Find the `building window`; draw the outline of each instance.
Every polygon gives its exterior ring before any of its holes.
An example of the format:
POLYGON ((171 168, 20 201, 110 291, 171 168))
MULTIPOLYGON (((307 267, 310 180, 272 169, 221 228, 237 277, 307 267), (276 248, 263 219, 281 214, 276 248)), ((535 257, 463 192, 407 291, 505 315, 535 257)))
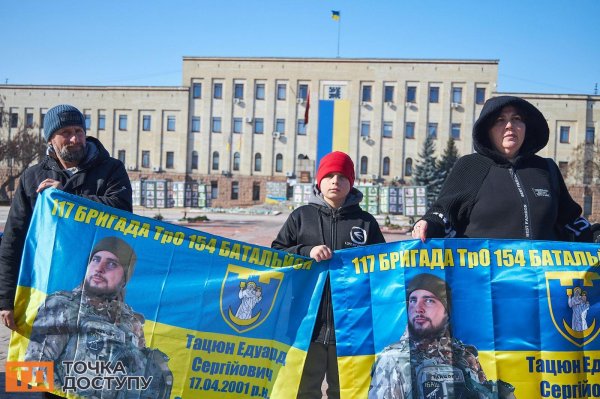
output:
POLYGON ((193 97, 194 99, 198 99, 201 98, 202 94, 202 84, 200 83, 195 83, 194 82, 192 91, 193 93, 193 97))
POLYGON ((389 102, 393 103, 394 101, 394 86, 385 86, 384 89, 384 102, 389 102))
POLYGON ((428 137, 432 138, 433 139, 437 139, 437 137, 438 123, 428 123, 428 127, 427 131, 428 137))
POLYGON ((241 83, 235 83, 234 86, 234 98, 239 99, 243 99, 244 97, 244 85, 241 83))
POLYGON ((174 167, 174 152, 168 151, 166 153, 166 169, 173 169, 174 167))
MULTIPOLYGON (((46 111, 42 111, 44 110, 40 111, 40 126, 43 130, 44 120, 46 115, 46 111)), ((3 125, 3 121, 1 120, 2 118, 0 117, 0 127, 3 125)), ((0 107, 0 116, 2 115, 2 110, 0 107)))
POLYGON ((192 132, 200 132, 201 126, 201 118, 199 117, 192 117, 192 132))
POLYGON ((213 98, 216 99, 222 99, 223 91, 223 87, 222 83, 215 83, 213 89, 213 98))
POLYGON ((252 196, 252 200, 255 201, 259 201, 260 199, 260 182, 253 182, 252 196))
POLYGON ((119 130, 123 131, 126 130, 127 130, 127 115, 119 115, 119 130))
POLYGON ((167 119, 167 131, 175 131, 176 125, 176 120, 175 116, 168 116, 167 119))
POLYGON ((371 102, 372 100, 372 86, 370 85, 363 85, 362 90, 361 101, 366 102, 371 102))
POLYGON ((18 114, 16 113, 11 113, 10 116, 10 128, 17 128, 18 126, 18 114))
POLYGON ((383 162, 382 175, 387 176, 391 175, 390 174, 390 158, 388 157, 384 157, 383 162))
POLYGON ((219 117, 213 117, 212 119, 212 123, 211 130, 213 133, 221 133, 221 118, 219 117))
POLYGON ((393 136, 393 122, 389 121, 384 121, 383 124, 383 129, 382 136, 385 138, 392 138, 393 136))
POLYGON ((277 100, 286 100, 286 84, 277 84, 277 100))
POLYGON ((405 138, 410 139, 414 139, 415 135, 415 123, 413 122, 406 122, 405 127, 405 138))
POLYGON ((297 121, 297 125, 296 132, 297 130, 297 135, 306 135, 306 127, 304 119, 298 119, 297 121))
POLYGON ((570 127, 568 126, 561 126, 560 129, 560 143, 569 143, 570 135, 570 127))
POLYGON ((214 170, 218 171, 219 169, 219 152, 215 151, 214 151, 212 155, 212 170, 214 170))
POLYGON ((234 118, 233 121, 233 133, 242 133, 243 126, 243 122, 242 118, 234 118))
POLYGON ((98 130, 105 130, 106 120, 106 118, 104 114, 99 114, 98 117, 98 130))
POLYGON ((149 115, 144 115, 142 125, 143 123, 143 131, 150 131, 151 129, 151 116, 149 115))
POLYGON ((462 88, 458 87, 454 87, 453 89, 452 87, 452 103, 461 104, 462 104, 462 88))
POLYGON ((256 89, 255 98, 258 100, 264 100, 265 98, 265 84, 260 83, 256 85, 256 89))
POLYGON ((264 132, 264 123, 263 118, 256 118, 254 124, 254 133, 257 134, 263 134, 264 132))
POLYGON ((461 131, 461 124, 457 123, 452 123, 451 126, 451 136, 454 140, 458 140, 460 139, 461 131))
POLYGON ((284 134, 285 132, 285 119, 276 119, 276 126, 275 131, 279 133, 284 134))
POLYGON ((415 86, 408 86, 407 88, 406 101, 410 103, 415 103, 416 101, 416 93, 417 87, 415 86))
POLYGON ((211 199, 217 199, 218 197, 218 181, 211 181, 211 199))
POLYGON ((370 121, 362 121, 361 123, 360 136, 363 137, 369 137, 370 135, 370 121))
POLYGON ((283 155, 279 153, 276 155, 275 164, 275 171, 281 173, 283 170, 283 155))
MULTIPOLYGON (((25 114, 26 126, 28 128, 32 128, 34 123, 33 122, 33 113, 28 112, 25 114)), ((88 122, 89 115, 85 115, 86 119, 86 129, 89 129, 88 122)))
POLYGON ((91 115, 87 114, 85 114, 84 117, 85 122, 85 126, 86 130, 89 130, 91 127, 91 115))
POLYGON ((413 168, 413 162, 411 158, 407 158, 405 162, 405 171, 404 175, 407 176, 412 176, 413 168))
POLYGON ((588 127, 586 128, 585 143, 588 144, 593 144, 595 141, 595 128, 593 127, 588 127))
POLYGON ((308 96, 308 85, 306 84, 300 84, 299 87, 298 94, 298 98, 304 100, 306 100, 308 96))
POLYGON ((360 173, 363 174, 367 174, 368 172, 368 159, 366 156, 362 156, 360 160, 360 173))
POLYGON ((430 87, 429 90, 429 102, 432 103, 438 103, 439 101, 439 87, 430 87))
POLYGON ((240 169, 240 154, 239 152, 235 152, 233 156, 233 171, 239 171, 240 169))
POLYGON ((199 160, 197 151, 192 151, 191 162, 191 169, 194 170, 198 169, 198 160, 199 160))
POLYGON ((118 150, 118 160, 122 162, 124 165, 126 162, 126 151, 124 150, 118 150))
POLYGON ((144 168, 149 168, 150 166, 150 151, 142 151, 142 165, 140 165, 144 168))
POLYGON ((256 153, 254 159, 254 171, 260 172, 262 169, 262 157, 260 153, 256 153))
POLYGON ((231 200, 238 200, 239 196, 239 182, 235 181, 232 181, 231 190, 231 200))
POLYGON ((484 104, 485 100, 485 88, 478 88, 480 87, 476 88, 475 99, 476 104, 484 104))

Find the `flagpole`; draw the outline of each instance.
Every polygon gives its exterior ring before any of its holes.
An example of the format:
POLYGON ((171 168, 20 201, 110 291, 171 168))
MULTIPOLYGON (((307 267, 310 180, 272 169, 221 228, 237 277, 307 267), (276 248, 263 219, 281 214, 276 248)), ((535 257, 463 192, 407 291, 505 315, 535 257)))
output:
POLYGON ((337 49, 337 58, 341 57, 340 56, 340 41, 341 23, 341 18, 337 21, 338 23, 338 32, 337 49))

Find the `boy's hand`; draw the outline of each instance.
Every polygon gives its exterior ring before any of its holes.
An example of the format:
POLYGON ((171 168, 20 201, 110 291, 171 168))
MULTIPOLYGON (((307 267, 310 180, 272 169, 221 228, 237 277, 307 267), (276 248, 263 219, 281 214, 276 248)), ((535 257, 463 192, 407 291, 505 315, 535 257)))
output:
POLYGON ((325 245, 320 245, 312 248, 310 252, 310 257, 314 259, 318 262, 329 259, 332 257, 332 251, 325 245))

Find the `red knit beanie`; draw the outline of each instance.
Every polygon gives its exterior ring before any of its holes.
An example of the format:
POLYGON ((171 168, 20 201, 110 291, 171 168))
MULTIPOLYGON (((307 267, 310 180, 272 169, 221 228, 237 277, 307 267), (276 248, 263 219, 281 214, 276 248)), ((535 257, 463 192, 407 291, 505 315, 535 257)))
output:
POLYGON ((351 187, 354 185, 355 175, 353 160, 345 153, 338 151, 334 151, 323 157, 320 162, 317 173, 317 186, 319 187, 322 179, 329 174, 334 173, 340 173, 348 179, 351 187))

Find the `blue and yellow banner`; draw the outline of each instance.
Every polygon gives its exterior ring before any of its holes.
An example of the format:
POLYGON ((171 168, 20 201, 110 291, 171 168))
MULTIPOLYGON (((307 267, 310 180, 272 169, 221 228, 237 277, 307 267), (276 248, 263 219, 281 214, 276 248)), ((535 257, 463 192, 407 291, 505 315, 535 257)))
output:
POLYGON ((313 291, 321 292, 327 270, 308 259, 141 217, 56 190, 45 190, 38 199, 27 241, 19 279, 15 310, 20 334, 13 334, 8 361, 53 362, 54 367, 44 371, 46 378, 36 380, 54 388, 55 393, 77 397, 196 398, 295 397, 320 298, 313 291), (128 390, 130 396, 117 396, 128 390))
POLYGON ((53 385, 54 392, 71 397, 202 398, 295 398, 326 276, 330 273, 342 398, 433 398, 600 398, 600 247, 596 244, 480 239, 414 240, 336 251, 331 261, 315 263, 308 259, 133 215, 55 190, 45 190, 38 200, 28 237, 17 291, 16 311, 19 334, 13 334, 8 361, 35 365, 24 371, 25 385, 53 385), (31 370, 43 370, 44 379, 33 376, 31 370))
POLYGON ((324 156, 333 151, 341 151, 349 154, 350 142, 350 102, 347 100, 319 100, 318 136, 317 145, 317 165, 324 156))
POLYGON ((464 239, 427 240, 412 240, 337 252, 330 264, 341 386, 344 398, 545 398, 600 398, 600 245, 537 241, 464 239))

